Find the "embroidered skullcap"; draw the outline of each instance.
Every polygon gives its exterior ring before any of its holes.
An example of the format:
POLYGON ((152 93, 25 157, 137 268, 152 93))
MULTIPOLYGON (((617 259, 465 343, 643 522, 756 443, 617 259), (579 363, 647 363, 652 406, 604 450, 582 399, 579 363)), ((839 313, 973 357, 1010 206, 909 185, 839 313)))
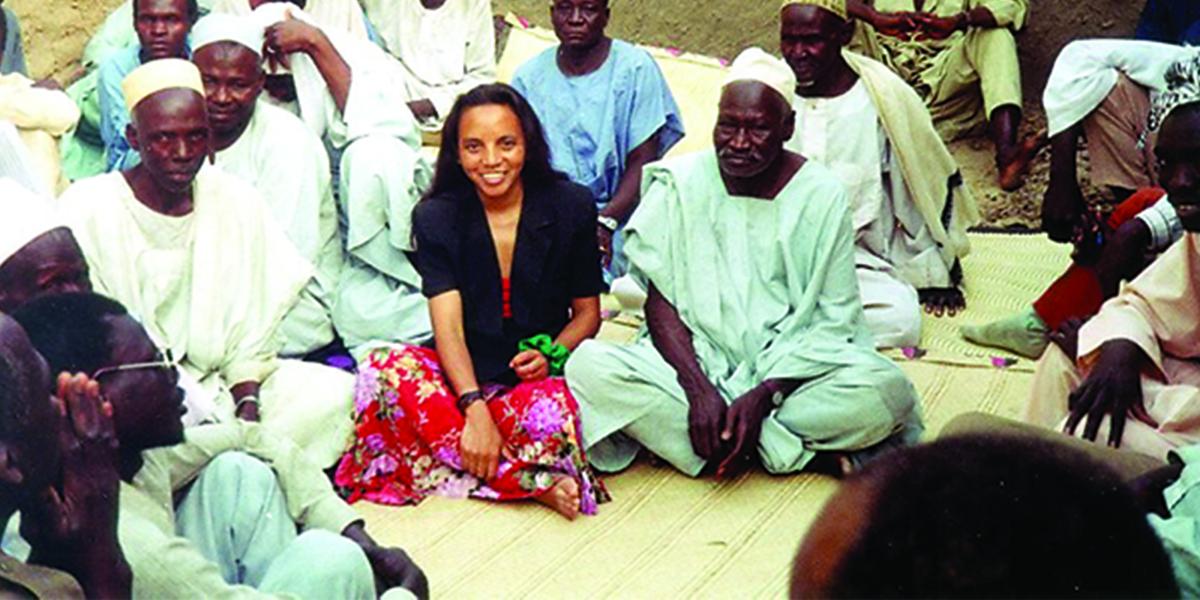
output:
POLYGON ((128 110, 132 113, 135 107, 144 99, 158 92, 173 89, 191 89, 203 97, 205 92, 199 71, 195 65, 189 61, 176 58, 168 58, 151 61, 142 65, 130 73, 122 82, 122 86, 128 110))
POLYGON ((818 7, 826 10, 838 16, 843 20, 848 20, 848 12, 845 0, 784 0, 781 10, 793 5, 809 5, 818 7))
POLYGON ((233 42, 249 49, 261 57, 263 51, 264 35, 264 30, 260 23, 249 16, 220 13, 212 13, 198 20, 191 31, 192 47, 196 50, 217 42, 233 42))
POLYGON ((796 81, 795 74, 786 62, 757 47, 752 47, 743 51, 731 64, 723 87, 742 81, 753 81, 761 83, 776 91, 789 106, 795 93, 796 81))

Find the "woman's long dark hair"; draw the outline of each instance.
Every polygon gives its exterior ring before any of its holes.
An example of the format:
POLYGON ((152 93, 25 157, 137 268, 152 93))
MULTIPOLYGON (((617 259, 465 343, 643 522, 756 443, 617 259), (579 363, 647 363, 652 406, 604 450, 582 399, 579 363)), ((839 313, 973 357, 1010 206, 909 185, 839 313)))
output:
POLYGON ((536 114, 525 98, 509 85, 498 83, 481 85, 458 97, 444 124, 433 183, 425 198, 430 198, 445 194, 462 194, 474 191, 474 186, 463 170, 459 161, 459 137, 462 115, 470 108, 488 105, 500 105, 509 107, 518 118, 524 135, 526 148, 525 162, 520 175, 526 189, 566 178, 563 174, 555 171, 550 162, 550 150, 546 141, 543 128, 536 114))

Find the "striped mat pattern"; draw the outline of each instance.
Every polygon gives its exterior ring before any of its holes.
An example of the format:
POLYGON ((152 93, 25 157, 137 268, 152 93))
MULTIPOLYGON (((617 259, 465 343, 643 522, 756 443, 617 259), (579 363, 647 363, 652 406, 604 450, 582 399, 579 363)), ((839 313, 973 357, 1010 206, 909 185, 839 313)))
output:
MULTIPOLYGON (((361 503, 354 506, 366 518, 369 530, 383 543, 405 547, 428 573, 435 597, 472 598, 602 598, 727 597, 781 598, 786 595, 791 559, 803 535, 837 485, 830 479, 807 475, 774 477, 755 472, 727 482, 689 479, 645 459, 626 472, 606 479, 615 501, 602 507, 598 516, 570 522, 534 504, 494 505, 482 502, 432 498, 417 507, 395 508, 361 503)), ((999 353, 973 347, 959 340, 956 329, 960 323, 989 321, 1022 309, 1063 269, 1069 259, 1066 252, 1039 236, 972 234, 974 250, 964 265, 969 308, 966 315, 951 319, 926 318, 922 345, 929 353, 921 360, 899 361, 921 394, 929 438, 957 415, 975 410, 1016 418, 1027 394, 1033 366, 1027 360, 1003 370, 992 366, 990 357, 999 353)), ((603 338, 629 339, 631 328, 606 323, 603 338)))

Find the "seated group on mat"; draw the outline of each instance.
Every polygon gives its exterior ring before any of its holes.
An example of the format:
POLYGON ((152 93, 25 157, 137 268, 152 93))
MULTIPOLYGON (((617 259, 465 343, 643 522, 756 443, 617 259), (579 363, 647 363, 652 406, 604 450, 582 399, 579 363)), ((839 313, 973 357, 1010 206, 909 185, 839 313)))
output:
MULTIPOLYGON (((1170 41, 1078 41, 1065 48, 1046 89, 1053 167, 1042 216, 1051 239, 1076 245, 1072 267, 1027 311, 998 323, 963 328, 967 339, 1041 359, 1026 419, 1112 448, 980 416, 958 421, 952 439, 914 448, 925 432, 916 387, 880 350, 919 346, 923 311, 937 317, 967 311, 962 262, 981 214, 946 141, 986 130, 995 145, 998 185, 1015 190, 1045 138, 1019 138, 1022 98, 1015 37, 1028 9, 1026 0, 786 0, 781 7, 779 56, 750 47, 727 68, 718 103, 708 150, 666 156, 685 135, 684 119, 659 65, 646 50, 607 36, 607 0, 553 0, 548 9, 559 43, 523 64, 508 84, 498 83, 492 9, 486 0, 131 0, 115 11, 89 45, 80 79, 69 91, 27 78, 16 17, 6 8, 0 35, 0 514, 13 522, 0 557, 0 590, 39 597, 184 597, 261 594, 300 597, 428 597, 427 577, 403 550, 378 545, 348 502, 412 505, 429 496, 539 502, 571 520, 612 500, 600 475, 628 469, 644 449, 688 476, 730 479, 759 465, 770 474, 818 473, 848 478, 802 546, 793 579, 794 595, 1200 594, 1200 503, 1189 499, 1198 455, 1200 282, 1200 145, 1200 53, 1170 41), (600 341, 601 295, 621 285, 640 297, 646 324, 628 344, 600 341), (1075 178, 1078 138, 1087 138, 1093 182, 1123 201, 1110 217, 1092 211, 1075 178), (440 139, 431 165, 422 141, 440 139)), ((1174 3, 1151 1, 1145 20, 1165 32, 1174 3)))

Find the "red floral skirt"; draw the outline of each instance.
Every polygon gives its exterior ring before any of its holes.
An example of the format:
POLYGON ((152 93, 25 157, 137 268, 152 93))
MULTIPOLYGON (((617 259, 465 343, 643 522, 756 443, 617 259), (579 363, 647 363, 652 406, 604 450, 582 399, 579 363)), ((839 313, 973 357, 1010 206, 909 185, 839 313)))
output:
POLYGON ((456 397, 444 378, 436 351, 419 347, 375 350, 360 364, 355 396, 356 438, 353 447, 341 458, 334 480, 350 502, 364 499, 383 504, 414 504, 430 495, 507 500, 528 499, 548 491, 562 476, 572 477, 579 484, 582 514, 595 514, 598 504, 609 499, 608 493, 587 462, 579 434, 578 406, 561 377, 523 383, 512 389, 493 385, 484 390, 489 410, 503 438, 508 459, 502 457, 494 480, 483 481, 464 470, 459 447, 465 419, 456 406, 456 397))

